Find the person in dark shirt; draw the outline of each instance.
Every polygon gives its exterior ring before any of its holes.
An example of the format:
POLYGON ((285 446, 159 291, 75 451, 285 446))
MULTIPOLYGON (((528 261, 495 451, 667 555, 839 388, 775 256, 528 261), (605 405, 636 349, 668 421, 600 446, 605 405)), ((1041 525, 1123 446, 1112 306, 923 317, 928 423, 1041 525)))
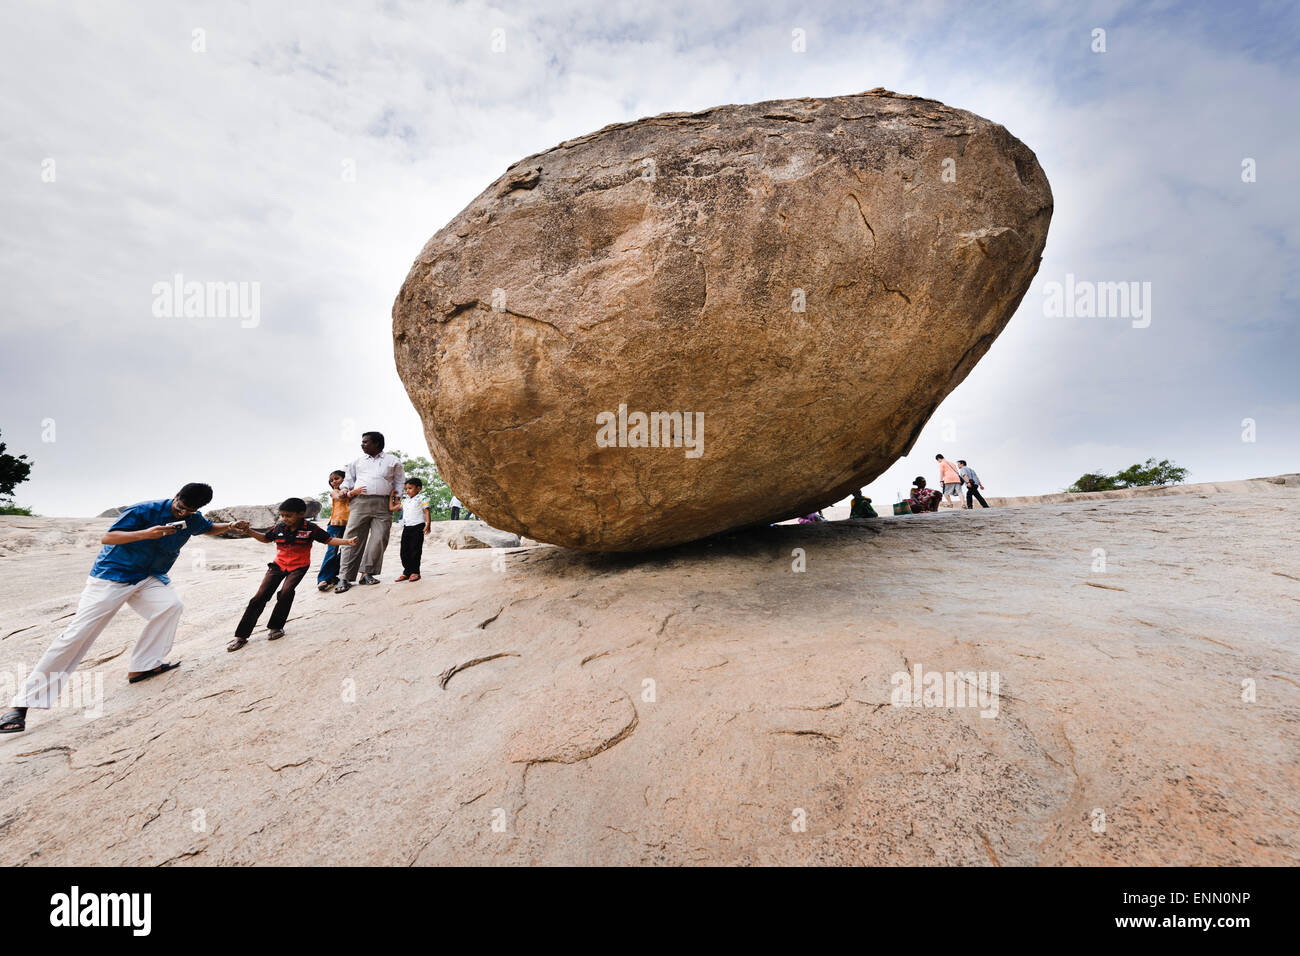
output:
POLYGON ((863 493, 863 489, 858 489, 851 498, 851 502, 850 519, 863 518, 878 517, 877 513, 872 506, 870 498, 864 497, 863 493))
POLYGON ((277 544, 276 559, 269 563, 261 585, 249 602, 236 628, 234 638, 227 647, 228 652, 238 650, 246 644, 260 616, 276 587, 280 586, 276 604, 268 621, 268 639, 274 640, 284 636, 284 627, 295 597, 295 589, 310 567, 312 543, 318 541, 332 546, 353 547, 357 542, 357 538, 335 538, 318 525, 305 519, 306 503, 300 498, 288 498, 280 505, 278 522, 265 533, 250 529, 249 534, 258 541, 277 544))

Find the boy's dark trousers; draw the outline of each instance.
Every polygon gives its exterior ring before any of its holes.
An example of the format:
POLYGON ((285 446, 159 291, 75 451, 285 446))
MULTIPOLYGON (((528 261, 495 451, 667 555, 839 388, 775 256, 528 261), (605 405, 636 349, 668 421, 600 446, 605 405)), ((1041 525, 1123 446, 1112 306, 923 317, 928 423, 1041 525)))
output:
POLYGON ((968 483, 967 485, 966 506, 968 509, 973 508, 972 498, 977 499, 984 508, 988 508, 987 503, 979 491, 976 485, 968 483))
POLYGON ((251 635, 259 617, 277 586, 283 582, 267 627, 272 630, 281 630, 286 622, 295 597, 295 588, 310 568, 304 567, 289 571, 280 568, 278 564, 271 562, 258 590, 250 601, 235 631, 235 637, 246 639, 251 635))
POLYGON ((403 527, 400 544, 400 553, 404 575, 418 574, 421 560, 424 540, 424 524, 403 527))

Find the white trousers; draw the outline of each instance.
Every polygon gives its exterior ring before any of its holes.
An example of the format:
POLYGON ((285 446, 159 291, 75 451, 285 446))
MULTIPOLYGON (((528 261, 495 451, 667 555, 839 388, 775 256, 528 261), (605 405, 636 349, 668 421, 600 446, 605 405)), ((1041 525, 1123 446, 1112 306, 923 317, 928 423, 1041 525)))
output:
POLYGON ((134 672, 148 671, 163 663, 173 644, 183 605, 174 588, 151 576, 135 584, 126 584, 90 577, 81 595, 76 613, 71 623, 52 643, 26 680, 9 706, 47 708, 55 701, 68 675, 76 669, 100 634, 125 603, 148 622, 133 650, 129 669, 134 672))

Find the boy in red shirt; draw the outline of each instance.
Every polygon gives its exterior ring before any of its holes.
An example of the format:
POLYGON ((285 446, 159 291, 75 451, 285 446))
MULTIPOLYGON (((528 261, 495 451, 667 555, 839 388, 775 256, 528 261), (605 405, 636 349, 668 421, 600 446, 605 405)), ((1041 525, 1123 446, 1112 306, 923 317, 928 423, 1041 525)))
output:
POLYGON ((296 587, 311 566, 311 544, 316 541, 336 546, 356 546, 356 538, 335 538, 319 526, 305 519, 306 503, 300 498, 288 498, 280 505, 278 522, 265 533, 249 529, 250 536, 264 543, 277 543, 277 558, 268 564, 268 569, 258 590, 250 601, 235 631, 235 638, 227 647, 228 652, 238 650, 245 645, 275 588, 283 582, 268 624, 270 641, 280 638, 294 600, 296 587))

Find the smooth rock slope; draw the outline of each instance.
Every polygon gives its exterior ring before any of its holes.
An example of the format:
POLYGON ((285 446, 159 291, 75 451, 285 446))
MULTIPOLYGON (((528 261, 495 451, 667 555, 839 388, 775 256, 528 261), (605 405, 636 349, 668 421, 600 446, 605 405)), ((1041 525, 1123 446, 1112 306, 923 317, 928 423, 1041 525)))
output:
POLYGON ((602 129, 516 163, 425 245, 393 305, 396 364, 443 476, 477 516, 506 531, 583 550, 627 551, 672 545, 727 529, 788 518, 831 503, 879 474, 908 449, 937 404, 964 379, 1013 314, 1038 267, 1052 211, 1052 192, 1031 150, 996 123, 934 101, 877 90, 858 95, 779 101, 663 115, 602 129))
MULTIPOLYGON (((578 554, 546 546, 505 550, 426 549, 423 582, 367 588, 336 596, 303 589, 283 640, 224 651, 239 610, 258 582, 268 549, 247 541, 207 540, 202 563, 187 550, 175 576, 186 604, 176 652, 184 666, 164 679, 128 686, 126 651, 141 625, 128 611, 116 618, 78 673, 103 678, 103 715, 88 720, 78 708, 33 713, 28 733, 0 738, 0 865, 636 863, 1289 864, 1300 862, 1300 634, 1300 487, 1249 483, 1250 490, 1080 502, 747 531, 644 556, 578 554), (995 716, 974 707, 895 706, 893 675, 998 674, 995 716)), ((106 520, 0 518, 0 566, 9 585, 0 595, 0 678, 30 665, 71 613, 106 520)))

